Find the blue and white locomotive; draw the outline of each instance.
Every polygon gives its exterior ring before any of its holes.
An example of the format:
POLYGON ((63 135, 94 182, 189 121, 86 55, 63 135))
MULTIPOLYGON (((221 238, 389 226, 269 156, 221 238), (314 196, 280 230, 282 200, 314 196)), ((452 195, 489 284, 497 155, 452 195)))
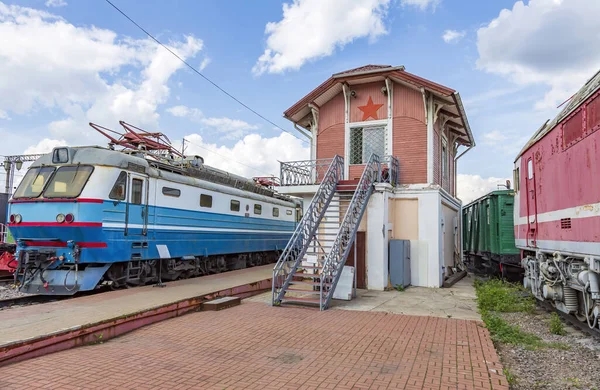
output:
POLYGON ((111 138, 110 149, 95 147, 58 147, 32 164, 14 194, 9 206, 9 227, 17 243, 18 268, 16 278, 22 292, 44 294, 67 295, 94 289, 104 284, 115 288, 157 282, 160 275, 164 281, 202 275, 275 262, 293 233, 301 206, 298 202, 278 194, 247 179, 204 165, 200 157, 173 157, 171 147, 154 149, 147 133, 128 132, 126 136, 133 134, 138 141, 128 140, 125 144, 139 149, 112 150, 124 140, 111 138))

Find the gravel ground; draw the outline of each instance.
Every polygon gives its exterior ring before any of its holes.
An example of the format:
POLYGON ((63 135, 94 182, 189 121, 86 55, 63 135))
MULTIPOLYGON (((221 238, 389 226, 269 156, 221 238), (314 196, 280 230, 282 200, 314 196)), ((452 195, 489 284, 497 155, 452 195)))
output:
POLYGON ((19 292, 15 289, 4 286, 0 286, 0 300, 9 299, 23 296, 30 295, 30 294, 21 293, 19 292))
POLYGON ((511 390, 528 390, 545 389, 552 390, 575 389, 600 390, 600 343, 599 339, 591 337, 565 323, 566 336, 553 335, 549 331, 550 314, 538 308, 534 314, 516 313, 502 313, 501 315, 508 323, 519 326, 523 331, 534 334, 548 342, 556 342, 568 345, 568 350, 549 348, 539 348, 535 350, 528 350, 522 347, 504 344, 497 345, 498 350, 505 368, 514 379, 511 385, 511 390))

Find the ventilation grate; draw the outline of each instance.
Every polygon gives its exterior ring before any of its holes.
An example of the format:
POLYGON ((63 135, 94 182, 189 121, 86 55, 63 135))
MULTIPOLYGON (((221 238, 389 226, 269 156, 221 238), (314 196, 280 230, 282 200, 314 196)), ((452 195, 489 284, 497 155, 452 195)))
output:
POLYGON ((571 229, 571 218, 564 218, 562 219, 561 220, 561 229, 571 229))

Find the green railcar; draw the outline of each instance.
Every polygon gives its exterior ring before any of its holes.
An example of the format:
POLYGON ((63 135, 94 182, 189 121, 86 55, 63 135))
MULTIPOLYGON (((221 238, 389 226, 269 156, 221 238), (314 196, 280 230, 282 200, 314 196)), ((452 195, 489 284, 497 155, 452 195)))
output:
POLYGON ((501 275, 513 279, 521 275, 520 260, 520 252, 515 246, 513 217, 514 201, 514 190, 498 190, 493 191, 463 207, 462 215, 463 219, 463 253, 465 261, 474 272, 501 275))

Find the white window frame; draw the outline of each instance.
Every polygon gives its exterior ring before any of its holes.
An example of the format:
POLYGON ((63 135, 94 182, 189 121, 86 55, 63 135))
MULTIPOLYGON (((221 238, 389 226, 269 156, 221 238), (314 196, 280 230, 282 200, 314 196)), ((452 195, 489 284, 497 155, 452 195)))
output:
MULTIPOLYGON (((374 120, 370 121, 358 122, 347 123, 345 127, 345 151, 344 155, 345 165, 345 176, 348 177, 348 169, 350 165, 357 165, 355 164, 350 164, 350 138, 351 130, 355 128, 361 128, 384 127, 384 155, 391 155, 390 145, 391 145, 390 139, 391 137, 390 133, 391 123, 386 119, 384 120, 374 120)), ((363 165, 363 164, 357 164, 359 165, 363 165)))

